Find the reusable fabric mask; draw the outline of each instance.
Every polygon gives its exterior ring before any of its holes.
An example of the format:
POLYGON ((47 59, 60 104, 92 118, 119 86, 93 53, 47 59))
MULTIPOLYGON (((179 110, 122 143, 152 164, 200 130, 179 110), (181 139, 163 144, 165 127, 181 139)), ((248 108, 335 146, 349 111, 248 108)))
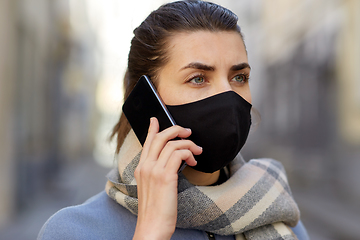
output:
POLYGON ((197 161, 197 165, 193 167, 196 170, 207 173, 212 173, 226 166, 234 159, 245 143, 251 126, 251 117, 250 112, 252 105, 234 91, 227 91, 198 101, 180 105, 167 105, 168 109, 178 125, 191 129, 192 133, 188 139, 192 141, 203 148, 203 152, 199 155, 194 156, 197 161))

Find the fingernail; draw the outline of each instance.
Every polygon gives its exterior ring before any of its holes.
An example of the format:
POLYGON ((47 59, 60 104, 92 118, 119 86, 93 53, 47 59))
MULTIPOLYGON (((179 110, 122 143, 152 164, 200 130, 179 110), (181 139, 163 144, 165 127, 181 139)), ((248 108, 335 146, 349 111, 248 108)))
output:
POLYGON ((200 146, 197 147, 202 150, 203 148, 200 146))
POLYGON ((191 132, 191 129, 189 128, 184 128, 188 131, 191 132))
POLYGON ((150 129, 153 122, 153 117, 150 118, 150 122, 149 129, 150 129))

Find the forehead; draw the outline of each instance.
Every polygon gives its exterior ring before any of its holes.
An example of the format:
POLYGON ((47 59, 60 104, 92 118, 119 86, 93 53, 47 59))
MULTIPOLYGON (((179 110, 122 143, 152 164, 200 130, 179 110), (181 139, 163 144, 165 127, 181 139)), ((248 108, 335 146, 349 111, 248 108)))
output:
POLYGON ((198 61, 213 65, 216 65, 220 63, 225 64, 227 63, 232 64, 237 64, 243 62, 247 62, 247 55, 244 43, 239 33, 232 31, 221 31, 217 32, 203 31, 197 31, 195 32, 184 32, 176 33, 169 38, 167 45, 168 47, 169 63, 173 63, 177 64, 189 62, 198 61))

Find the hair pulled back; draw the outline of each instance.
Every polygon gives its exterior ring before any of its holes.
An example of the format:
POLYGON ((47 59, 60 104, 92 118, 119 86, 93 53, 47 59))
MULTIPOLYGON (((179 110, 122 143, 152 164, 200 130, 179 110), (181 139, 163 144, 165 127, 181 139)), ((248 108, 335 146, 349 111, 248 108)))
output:
MULTIPOLYGON (((209 31, 213 32, 224 31, 233 31, 237 32, 241 35, 240 27, 237 24, 238 18, 233 12, 223 7, 213 3, 196 0, 189 0, 185 1, 179 1, 166 4, 154 11, 134 30, 134 36, 131 42, 130 51, 128 57, 128 67, 124 79, 124 99, 127 98, 141 76, 147 74, 156 86, 157 75, 160 68, 166 64, 168 58, 167 49, 167 42, 170 37, 175 34, 181 32, 209 31)), ((131 128, 124 114, 122 112, 119 121, 115 126, 112 133, 111 138, 117 135, 117 145, 116 152, 118 153, 125 138, 131 128)))

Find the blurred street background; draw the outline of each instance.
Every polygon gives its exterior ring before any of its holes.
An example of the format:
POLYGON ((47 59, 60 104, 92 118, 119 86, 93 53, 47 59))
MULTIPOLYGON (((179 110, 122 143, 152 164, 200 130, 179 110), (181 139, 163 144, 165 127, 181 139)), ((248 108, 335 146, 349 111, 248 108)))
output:
MULTIPOLYGON (((107 140, 119 116, 122 103, 122 80, 125 72, 132 31, 150 12, 166 2, 162 0, 52 0, 0 0, 0 240, 35 239, 43 223, 60 208, 80 203, 104 189, 106 174, 114 163, 114 143, 107 140)), ((254 116, 251 133, 242 153, 246 159, 265 157, 275 158, 283 163, 287 172, 294 196, 300 207, 303 222, 312 240, 360 240, 360 4, 357 0, 218 0, 216 2, 234 11, 239 16, 239 24, 244 34, 252 72, 250 81, 254 107, 260 112, 261 119, 254 116)))

